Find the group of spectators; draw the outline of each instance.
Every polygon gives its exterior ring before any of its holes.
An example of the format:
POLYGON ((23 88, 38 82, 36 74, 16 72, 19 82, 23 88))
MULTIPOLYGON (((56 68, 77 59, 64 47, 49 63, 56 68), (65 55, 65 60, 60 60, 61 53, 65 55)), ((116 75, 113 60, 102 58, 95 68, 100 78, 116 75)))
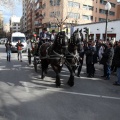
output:
MULTIPOLYGON (((10 63, 11 57, 11 53, 12 45, 9 40, 5 43, 5 44, 7 56, 7 61, 9 61, 10 63)), ((16 45, 18 54, 18 61, 19 59, 22 63, 22 49, 23 45, 19 39, 16 45)))
POLYGON ((80 75, 83 63, 84 57, 85 55, 86 57, 86 67, 87 77, 94 77, 95 71, 94 63, 95 65, 98 62, 103 65, 103 69, 104 71, 102 76, 100 77, 102 77, 106 80, 110 80, 111 71, 112 72, 117 72, 117 76, 118 80, 113 84, 116 85, 120 85, 120 41, 116 41, 115 43, 108 41, 99 40, 97 41, 93 41, 89 40, 88 42, 81 42, 80 45, 79 49, 80 61, 81 65, 78 68, 77 76, 80 77, 80 75))

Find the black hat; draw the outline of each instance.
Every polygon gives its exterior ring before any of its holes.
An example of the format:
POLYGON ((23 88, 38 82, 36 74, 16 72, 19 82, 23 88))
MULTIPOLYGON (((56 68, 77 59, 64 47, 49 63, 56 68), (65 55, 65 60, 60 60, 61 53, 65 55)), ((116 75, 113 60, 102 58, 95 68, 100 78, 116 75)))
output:
POLYGON ((52 33, 55 33, 55 30, 52 30, 52 33))

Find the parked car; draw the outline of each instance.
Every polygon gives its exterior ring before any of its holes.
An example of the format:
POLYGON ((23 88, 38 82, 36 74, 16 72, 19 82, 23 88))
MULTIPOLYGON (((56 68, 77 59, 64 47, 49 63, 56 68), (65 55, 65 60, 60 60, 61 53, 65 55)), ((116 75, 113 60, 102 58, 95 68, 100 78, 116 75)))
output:
POLYGON ((8 39, 6 38, 1 38, 0 40, 0 44, 5 44, 6 43, 8 39))

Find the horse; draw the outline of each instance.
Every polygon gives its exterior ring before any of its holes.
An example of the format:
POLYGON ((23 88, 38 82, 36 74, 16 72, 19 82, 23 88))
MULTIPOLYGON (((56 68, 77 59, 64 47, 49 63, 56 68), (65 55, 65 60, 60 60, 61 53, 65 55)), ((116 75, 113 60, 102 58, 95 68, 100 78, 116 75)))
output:
POLYGON ((68 39, 69 39, 65 32, 63 31, 62 31, 58 33, 57 34, 53 43, 54 44, 51 44, 48 42, 42 44, 39 50, 39 54, 40 52, 39 56, 41 60, 41 78, 44 79, 45 75, 46 73, 47 75, 48 65, 51 65, 52 68, 56 74, 56 87, 60 87, 61 83, 60 78, 60 73, 62 69, 63 65, 65 61, 65 54, 67 49, 68 43, 68 39))
POLYGON ((70 76, 68 81, 67 84, 72 87, 73 85, 74 87, 74 81, 75 71, 80 64, 79 60, 80 58, 79 57, 78 48, 79 50, 79 46, 81 39, 80 38, 81 34, 80 36, 81 30, 80 32, 78 28, 71 36, 69 41, 66 57, 65 64, 67 67, 70 73, 70 76))

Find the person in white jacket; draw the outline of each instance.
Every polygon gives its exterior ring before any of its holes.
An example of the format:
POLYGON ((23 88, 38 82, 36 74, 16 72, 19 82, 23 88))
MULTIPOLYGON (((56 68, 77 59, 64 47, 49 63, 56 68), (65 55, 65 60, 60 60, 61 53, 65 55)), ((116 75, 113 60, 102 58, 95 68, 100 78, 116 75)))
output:
POLYGON ((99 60, 100 61, 102 57, 102 55, 104 52, 104 46, 102 44, 101 47, 100 47, 98 52, 99 60))

